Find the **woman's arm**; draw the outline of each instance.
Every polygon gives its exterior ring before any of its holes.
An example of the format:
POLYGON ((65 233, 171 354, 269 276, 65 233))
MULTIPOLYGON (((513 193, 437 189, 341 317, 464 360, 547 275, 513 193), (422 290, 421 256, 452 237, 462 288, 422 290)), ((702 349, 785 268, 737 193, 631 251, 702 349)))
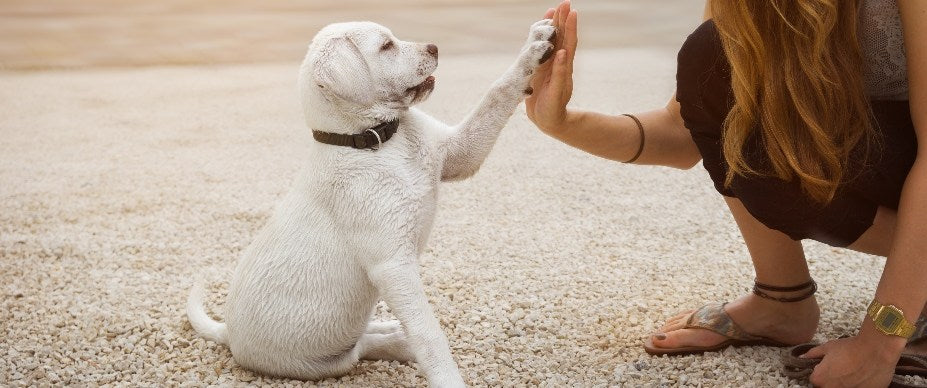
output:
MULTIPOLYGON (((565 1, 555 10, 549 10, 546 17, 552 17, 558 30, 558 36, 555 42, 556 54, 553 60, 538 69, 532 82, 534 94, 526 99, 526 108, 529 118, 545 133, 567 144, 598 156, 618 161, 627 161, 635 155, 642 141, 637 124, 630 118, 567 108, 573 89, 572 71, 577 41, 577 11, 571 11, 569 1, 565 1)), ((701 159, 698 150, 682 120, 679 105, 674 96, 664 108, 636 114, 643 124, 645 135, 643 151, 635 163, 670 166, 680 168, 690 168, 701 159)), ((705 19, 710 18, 710 13, 706 2, 705 19)))
MULTIPOLYGON (((914 164, 907 177, 901 195, 893 241, 875 298, 880 303, 894 305, 903 310, 906 320, 912 323, 917 320, 927 300, 927 205, 927 67, 923 66, 927 61, 927 0, 899 0, 908 65, 909 97, 910 109, 918 144, 918 151, 914 164)), ((847 340, 834 341, 814 349, 806 355, 811 358, 824 356, 824 360, 815 370, 810 382, 824 387, 846 382, 862 386, 886 385, 891 375, 893 367, 906 343, 904 338, 881 334, 868 317, 864 321, 858 337, 847 340)))
MULTIPOLYGON (((921 313, 927 298, 927 238, 927 184, 927 67, 923 66, 927 61, 927 2, 919 0, 902 0, 898 2, 901 10, 908 69, 910 111, 918 143, 917 156, 904 184, 899 205, 895 236, 875 298, 883 304, 893 304, 902 309, 910 322, 915 322, 921 313)), ((860 335, 881 336, 867 318, 860 335)), ((901 348, 905 342, 895 340, 901 348)))
MULTIPOLYGON (((894 304, 903 310, 910 323, 917 320, 927 300, 927 238, 927 186, 927 66, 927 12, 927 2, 920 0, 900 0, 899 5, 901 11, 907 61, 910 109, 918 144, 917 156, 903 186, 899 207, 894 239, 875 299, 883 303, 894 304)), ((864 332, 873 332, 873 327, 868 329, 864 332)))
MULTIPOLYGON (((634 156, 640 145, 640 132, 635 122, 627 116, 616 116, 588 111, 568 109, 563 123, 556 127, 543 128, 539 126, 543 132, 569 145, 601 157, 618 161, 626 161, 634 156)), ((686 169, 695 165, 701 158, 694 142, 679 113, 679 104, 674 97, 666 107, 646 112, 635 114, 644 127, 645 135, 643 151, 634 164, 660 165, 686 169)))

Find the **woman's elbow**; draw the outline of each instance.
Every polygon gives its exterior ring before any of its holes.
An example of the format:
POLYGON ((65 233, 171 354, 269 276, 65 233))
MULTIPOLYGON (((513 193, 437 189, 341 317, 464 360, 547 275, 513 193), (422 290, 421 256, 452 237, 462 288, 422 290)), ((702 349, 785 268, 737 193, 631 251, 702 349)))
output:
POLYGON ((688 170, 692 168, 698 164, 702 160, 701 156, 697 150, 691 151, 692 150, 681 153, 679 156, 670 166, 681 170, 688 170))

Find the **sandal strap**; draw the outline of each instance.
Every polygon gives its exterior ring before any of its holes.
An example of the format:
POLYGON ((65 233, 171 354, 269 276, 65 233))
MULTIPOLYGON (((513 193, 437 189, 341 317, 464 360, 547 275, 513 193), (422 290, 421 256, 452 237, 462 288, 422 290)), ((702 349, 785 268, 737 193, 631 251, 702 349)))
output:
POLYGON ((904 375, 915 375, 924 377, 927 373, 927 358, 920 356, 908 354, 902 354, 897 366, 911 369, 915 369, 915 371, 908 371, 911 373, 904 373, 904 370, 899 373, 896 369, 896 373, 893 377, 890 387, 899 388, 922 388, 927 387, 927 385, 921 384, 913 384, 905 382, 903 378, 904 375))
POLYGON ((889 388, 927 388, 927 385, 909 383, 905 382, 901 376, 895 375, 892 379, 891 384, 890 382, 889 388))
POLYGON ((916 368, 918 372, 922 372, 927 375, 927 356, 923 356, 919 355, 902 353, 900 359, 897 366, 908 367, 912 367, 916 368))
POLYGON ((916 342, 927 339, 927 316, 921 315, 915 324, 915 330, 911 337, 908 340, 908 344, 916 342))
MULTIPOLYGON (((810 375, 813 371, 815 366, 820 363, 823 359, 803 359, 798 357, 819 344, 813 342, 795 346, 789 349, 781 355, 781 361, 783 365, 782 374, 788 377, 796 379, 803 379, 810 375)), ((896 368, 907 368, 901 370, 897 369, 889 388, 927 388, 927 385, 923 384, 906 382, 903 376, 908 375, 914 375, 923 377, 927 377, 927 356, 923 356, 903 353, 898 362, 896 368)))
POLYGON ((783 365, 782 373, 788 377, 799 379, 809 376, 813 371, 815 366, 820 363, 823 359, 813 359, 809 358, 805 359, 798 357, 820 344, 816 342, 810 342, 803 344, 797 345, 782 353, 780 359, 783 365))
POLYGON ((692 328, 705 329, 719 334, 728 338, 728 339, 750 341, 755 340, 761 340, 764 338, 748 334, 736 324, 724 309, 725 303, 720 304, 710 304, 702 306, 690 315, 684 328, 690 329, 692 328))

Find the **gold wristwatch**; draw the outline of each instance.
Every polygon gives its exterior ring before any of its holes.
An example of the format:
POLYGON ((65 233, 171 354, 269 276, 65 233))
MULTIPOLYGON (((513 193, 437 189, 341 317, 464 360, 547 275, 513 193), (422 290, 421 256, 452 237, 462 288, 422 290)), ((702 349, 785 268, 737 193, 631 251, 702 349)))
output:
POLYGON ((887 335, 897 336, 905 338, 910 338, 914 333, 916 329, 915 325, 908 322, 905 318, 902 310, 893 305, 885 305, 873 300, 867 310, 868 315, 872 320, 878 330, 887 335))

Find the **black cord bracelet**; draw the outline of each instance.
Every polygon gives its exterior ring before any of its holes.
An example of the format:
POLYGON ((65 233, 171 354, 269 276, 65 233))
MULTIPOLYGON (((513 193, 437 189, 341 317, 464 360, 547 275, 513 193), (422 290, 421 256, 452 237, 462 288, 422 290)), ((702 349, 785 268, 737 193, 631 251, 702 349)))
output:
POLYGON ((645 135, 643 126, 640 120, 635 116, 631 114, 621 114, 624 116, 630 117, 636 124, 639 130, 640 134, 640 143, 637 151, 633 157, 627 161, 623 162, 629 164, 635 162, 641 155, 643 151, 645 142, 645 135))

